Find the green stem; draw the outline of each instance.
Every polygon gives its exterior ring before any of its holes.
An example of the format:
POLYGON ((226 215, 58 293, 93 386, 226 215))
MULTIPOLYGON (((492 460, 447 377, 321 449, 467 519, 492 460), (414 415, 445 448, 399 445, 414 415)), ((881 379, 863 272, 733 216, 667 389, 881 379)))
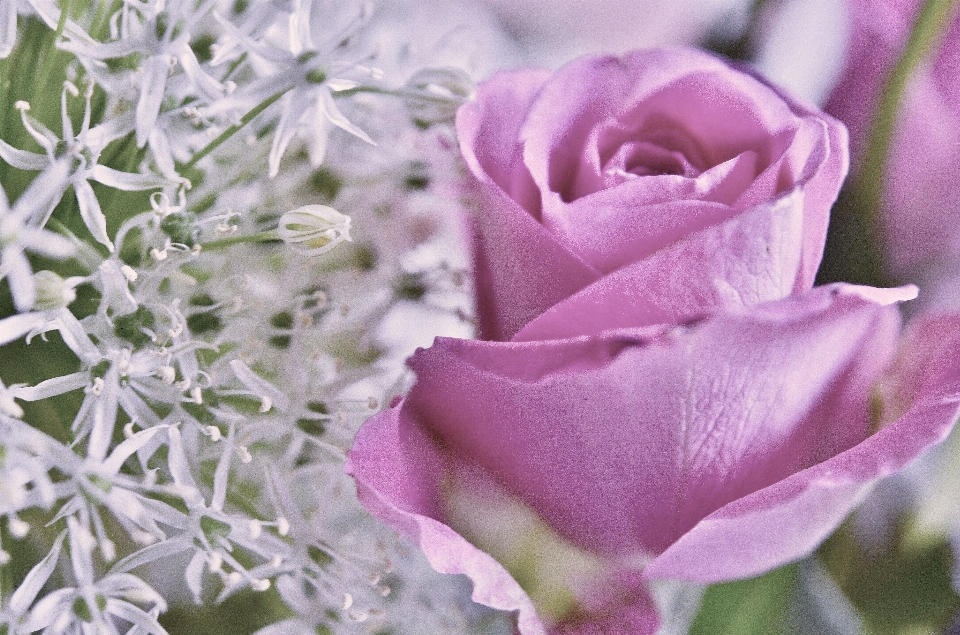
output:
MULTIPOLYGON (((333 92, 333 97, 345 97, 354 95, 360 93, 368 93, 385 95, 397 97, 415 99, 423 101, 429 101, 446 104, 452 101, 449 97, 430 95, 421 91, 400 88, 398 89, 389 89, 371 86, 358 86, 353 88, 347 89, 341 91, 333 92)), ((467 100, 463 99, 458 101, 464 102, 467 100)))
MULTIPOLYGON (((34 102, 38 101, 47 94, 46 85, 52 70, 54 60, 58 57, 59 52, 56 45, 64 30, 68 19, 73 0, 64 0, 57 26, 52 42, 51 49, 45 54, 35 87, 34 96, 34 102)), ((59 89, 55 94, 59 94, 59 89)))
POLYGON ((920 63, 940 40, 951 22, 960 0, 927 0, 917 17, 903 54, 891 73, 883 90, 865 153, 865 160, 856 187, 857 202, 868 224, 876 237, 878 217, 891 138, 897 121, 898 112, 911 76, 920 63))
POLYGON ((203 251, 210 250, 214 250, 223 248, 238 244, 274 242, 280 240, 279 233, 275 230, 260 232, 255 234, 245 235, 233 236, 212 241, 200 244, 203 251))
POLYGON ((228 128, 215 139, 193 156, 182 168, 187 169, 194 167, 200 160, 212 152, 223 143, 286 93, 290 88, 282 90, 268 98, 244 115, 239 124, 233 125, 228 128))

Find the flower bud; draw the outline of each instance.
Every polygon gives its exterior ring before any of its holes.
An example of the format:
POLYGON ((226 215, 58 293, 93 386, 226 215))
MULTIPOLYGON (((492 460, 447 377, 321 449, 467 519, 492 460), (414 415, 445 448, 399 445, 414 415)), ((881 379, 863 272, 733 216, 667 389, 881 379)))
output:
POLYGON ((330 207, 322 205, 306 205, 281 215, 278 231, 279 237, 289 245, 311 256, 320 255, 332 249, 342 242, 352 240, 349 234, 351 218, 330 207))
POLYGON ((36 288, 36 299, 34 305, 34 309, 39 311, 56 309, 68 306, 76 297, 76 293, 72 286, 67 285, 65 280, 57 274, 47 269, 34 273, 34 281, 36 288))

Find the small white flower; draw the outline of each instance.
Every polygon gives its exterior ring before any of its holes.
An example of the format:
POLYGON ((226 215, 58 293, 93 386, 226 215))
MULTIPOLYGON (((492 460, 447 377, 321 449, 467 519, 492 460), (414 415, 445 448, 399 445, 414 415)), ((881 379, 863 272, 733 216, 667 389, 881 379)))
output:
POLYGON ((281 215, 278 231, 279 237, 286 243, 310 256, 320 255, 329 251, 344 241, 352 241, 349 233, 351 220, 349 216, 345 215, 330 207, 322 205, 307 205, 281 215))

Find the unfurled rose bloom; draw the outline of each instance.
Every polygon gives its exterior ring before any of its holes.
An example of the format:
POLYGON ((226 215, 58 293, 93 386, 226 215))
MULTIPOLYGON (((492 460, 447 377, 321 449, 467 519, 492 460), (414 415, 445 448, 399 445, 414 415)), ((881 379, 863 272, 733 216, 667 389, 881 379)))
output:
POLYGON ((480 87, 477 101, 457 114, 461 148, 477 183, 476 281, 483 342, 440 338, 409 361, 418 381, 405 400, 370 420, 359 432, 348 462, 362 502, 372 513, 415 541, 438 571, 467 574, 473 581, 475 601, 516 613, 522 635, 547 632, 530 598, 499 562, 457 532, 479 541, 462 501, 481 500, 487 488, 525 505, 556 534, 594 560, 568 579, 575 600, 548 623, 553 634, 654 633, 658 620, 643 582, 668 577, 707 583, 756 575, 810 553, 842 520, 877 478, 895 471, 944 436, 958 407, 934 390, 888 418, 871 417, 871 390, 893 355, 900 326, 896 303, 914 297, 913 288, 885 290, 842 285, 810 290, 823 245, 828 211, 846 168, 844 127, 704 52, 673 50, 576 61, 555 74, 525 71, 496 76, 480 87))
MULTIPOLYGON (((910 78, 897 113, 884 170, 881 195, 880 223, 888 272, 898 279, 918 283, 923 291, 919 299, 928 311, 960 309, 960 197, 957 184, 960 179, 960 14, 945 26, 943 35, 910 78)), ((825 107, 850 127, 855 166, 862 163, 883 90, 906 45, 923 2, 916 0, 849 0, 852 32, 846 70, 825 107)))
POLYGON ((783 297, 811 286, 822 254, 829 212, 847 169, 846 132, 840 124, 715 57, 692 49, 634 52, 624 57, 585 58, 568 64, 554 75, 538 69, 499 74, 480 86, 476 102, 460 109, 457 122, 462 152, 476 180, 482 213, 477 214, 476 274, 481 337, 496 340, 522 339, 579 335, 617 327, 673 322, 709 311, 783 297))

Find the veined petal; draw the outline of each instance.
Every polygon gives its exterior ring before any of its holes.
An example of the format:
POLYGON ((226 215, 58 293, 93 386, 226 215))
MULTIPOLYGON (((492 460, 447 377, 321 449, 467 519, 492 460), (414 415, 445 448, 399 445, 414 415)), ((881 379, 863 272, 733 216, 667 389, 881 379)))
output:
POLYGON ((133 624, 135 628, 140 628, 145 633, 156 635, 169 635, 167 631, 162 627, 155 617, 132 604, 112 598, 108 598, 106 604, 106 612, 133 624))
POLYGON ((173 539, 158 542, 143 548, 123 558, 114 564, 107 575, 123 573, 162 558, 167 558, 192 548, 188 540, 173 539))
POLYGON ((69 166, 65 160, 59 160, 51 164, 33 180, 27 190, 17 199, 11 213, 28 222, 41 226, 45 224, 47 219, 67 188, 69 175, 69 166))
POLYGON ((119 371, 115 363, 107 371, 103 379, 103 389, 101 394, 93 396, 94 402, 92 412, 92 422, 87 449, 87 459, 95 462, 101 462, 106 456, 115 430, 118 411, 118 397, 121 389, 119 385, 119 371))
POLYGON ((47 156, 18 149, 0 140, 0 157, 9 164, 20 169, 27 170, 41 170, 47 166, 50 162, 47 156))
POLYGON ((12 389, 16 398, 26 401, 37 401, 61 394, 84 387, 90 381, 90 373, 86 371, 81 371, 45 380, 32 387, 20 387, 12 389))
POLYGON ((58 234, 49 231, 30 228, 23 228, 20 235, 22 244, 28 251, 56 259, 65 259, 74 254, 76 250, 74 244, 68 239, 58 234))
POLYGON ((264 380, 255 373, 245 364, 240 359, 235 359, 230 362, 230 366, 234 373, 243 385, 249 390, 261 396, 269 397, 274 407, 282 412, 288 408, 290 404, 289 399, 284 393, 268 382, 264 380))
POLYGON ((136 433, 130 438, 125 440, 115 447, 108 458, 102 464, 100 470, 107 474, 113 474, 117 473, 124 462, 131 456, 150 441, 157 433, 165 428, 162 426, 156 426, 136 433))
POLYGON ((32 633, 51 625, 63 611, 71 612, 70 606, 76 597, 76 588, 69 587, 58 589, 44 596, 33 606, 28 617, 20 626, 21 632, 32 633))
POLYGON ((29 261, 20 248, 8 247, 3 250, 3 259, 2 266, 6 273, 16 309, 21 312, 31 310, 36 300, 36 287, 29 261))
POLYGON ((182 488, 186 488, 191 489, 196 492, 198 497, 200 496, 198 488, 194 479, 183 447, 182 438, 178 428, 172 426, 167 428, 167 432, 169 441, 168 466, 175 483, 182 488))
POLYGON ((94 238, 103 245, 107 246, 111 253, 116 250, 107 233, 106 220, 92 187, 86 180, 76 180, 74 185, 81 216, 94 238))
POLYGON ((208 74, 202 69, 198 60, 192 49, 185 42, 183 45, 176 48, 175 52, 185 73, 198 91, 200 92, 207 101, 212 102, 223 96, 224 92, 224 86, 208 74))

